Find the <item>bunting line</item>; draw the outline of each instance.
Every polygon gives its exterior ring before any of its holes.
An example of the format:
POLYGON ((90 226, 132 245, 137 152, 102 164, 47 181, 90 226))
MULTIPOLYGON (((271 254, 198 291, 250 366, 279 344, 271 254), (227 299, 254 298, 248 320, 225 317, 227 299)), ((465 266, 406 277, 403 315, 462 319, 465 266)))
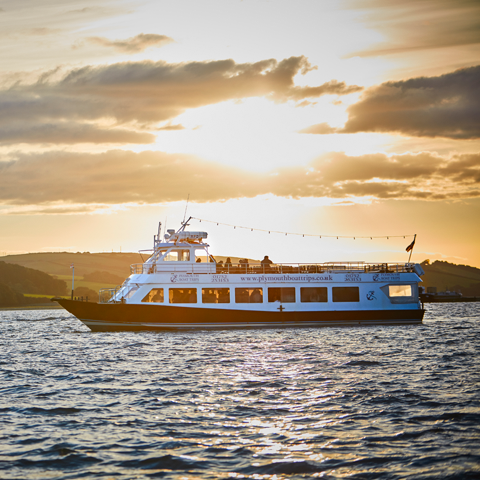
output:
POLYGON ((294 232, 288 232, 272 230, 268 230, 255 228, 236 225, 228 224, 220 222, 205 219, 201 219, 197 217, 190 217, 191 220, 198 220, 201 224, 202 220, 204 222, 211 223, 224 226, 247 230, 265 232, 270 234, 272 233, 286 235, 284 236, 292 235, 306 237, 330 238, 343 239, 380 239, 401 238, 414 237, 414 234, 399 235, 369 236, 355 236, 333 235, 307 234, 298 233, 294 232))

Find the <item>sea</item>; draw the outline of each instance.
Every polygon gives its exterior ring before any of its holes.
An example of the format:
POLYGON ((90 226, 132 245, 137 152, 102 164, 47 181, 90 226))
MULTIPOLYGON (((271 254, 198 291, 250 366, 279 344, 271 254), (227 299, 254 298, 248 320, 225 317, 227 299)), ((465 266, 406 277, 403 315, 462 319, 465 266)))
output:
POLYGON ((93 333, 64 309, 0 311, 0 479, 46 479, 285 479, 480 479, 480 303, 427 304, 424 324, 415 326, 393 326, 324 328, 255 329, 208 331, 93 333))

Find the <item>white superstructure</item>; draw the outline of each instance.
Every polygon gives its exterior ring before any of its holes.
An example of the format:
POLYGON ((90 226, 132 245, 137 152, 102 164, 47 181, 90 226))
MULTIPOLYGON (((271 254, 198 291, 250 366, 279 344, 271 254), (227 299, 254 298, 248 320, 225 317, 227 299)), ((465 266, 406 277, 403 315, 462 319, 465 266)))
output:
MULTIPOLYGON (((334 323, 342 316, 348 324, 355 319, 360 323, 390 323, 395 320, 399 323, 420 323, 423 316, 423 310, 419 301, 418 286, 423 271, 419 264, 369 264, 361 262, 352 263, 296 264, 218 264, 209 251, 206 232, 185 231, 188 221, 177 231, 169 230, 162 241, 159 234, 154 236, 154 247, 151 255, 145 263, 131 266, 131 275, 119 288, 100 291, 100 303, 135 305, 154 309, 158 308, 171 319, 181 313, 181 324, 188 323, 188 312, 194 317, 202 312, 202 318, 213 315, 215 324, 228 323, 231 315, 248 323, 249 315, 256 314, 258 320, 260 314, 291 314, 280 317, 267 316, 262 322, 334 323), (223 313, 225 317, 222 322, 218 315, 223 313)), ((165 322, 165 318, 159 318, 159 322, 165 322)))

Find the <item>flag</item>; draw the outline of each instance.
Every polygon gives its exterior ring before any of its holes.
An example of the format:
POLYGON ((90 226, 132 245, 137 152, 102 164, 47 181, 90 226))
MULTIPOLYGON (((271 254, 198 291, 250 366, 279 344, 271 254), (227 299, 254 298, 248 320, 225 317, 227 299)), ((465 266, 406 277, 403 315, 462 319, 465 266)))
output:
POLYGON ((72 263, 70 266, 70 268, 74 268, 74 264, 72 263))
POLYGON ((413 250, 413 248, 415 244, 415 237, 411 244, 407 246, 406 251, 409 252, 412 250, 413 250))

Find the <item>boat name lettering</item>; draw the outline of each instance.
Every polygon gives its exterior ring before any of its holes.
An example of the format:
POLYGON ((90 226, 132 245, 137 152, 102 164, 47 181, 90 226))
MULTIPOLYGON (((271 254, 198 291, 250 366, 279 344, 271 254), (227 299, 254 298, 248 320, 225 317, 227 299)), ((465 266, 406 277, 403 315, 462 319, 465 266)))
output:
POLYGON ((218 283, 229 282, 229 280, 228 275, 213 275, 212 278, 212 283, 218 283))
POLYGON ((359 274, 346 274, 345 277, 345 281, 348 282, 361 282, 361 278, 359 274))
POLYGON ((178 274, 171 274, 170 281, 172 283, 186 283, 199 282, 199 277, 198 275, 178 274))
POLYGON ((289 281, 304 282, 333 281, 332 275, 315 275, 303 276, 281 275, 262 275, 258 276, 242 276, 241 279, 242 281, 263 283, 270 282, 276 282, 289 281))
POLYGON ((377 282, 390 281, 400 281, 402 277, 398 274, 391 274, 385 273, 387 274, 374 274, 373 277, 373 281, 377 282))

